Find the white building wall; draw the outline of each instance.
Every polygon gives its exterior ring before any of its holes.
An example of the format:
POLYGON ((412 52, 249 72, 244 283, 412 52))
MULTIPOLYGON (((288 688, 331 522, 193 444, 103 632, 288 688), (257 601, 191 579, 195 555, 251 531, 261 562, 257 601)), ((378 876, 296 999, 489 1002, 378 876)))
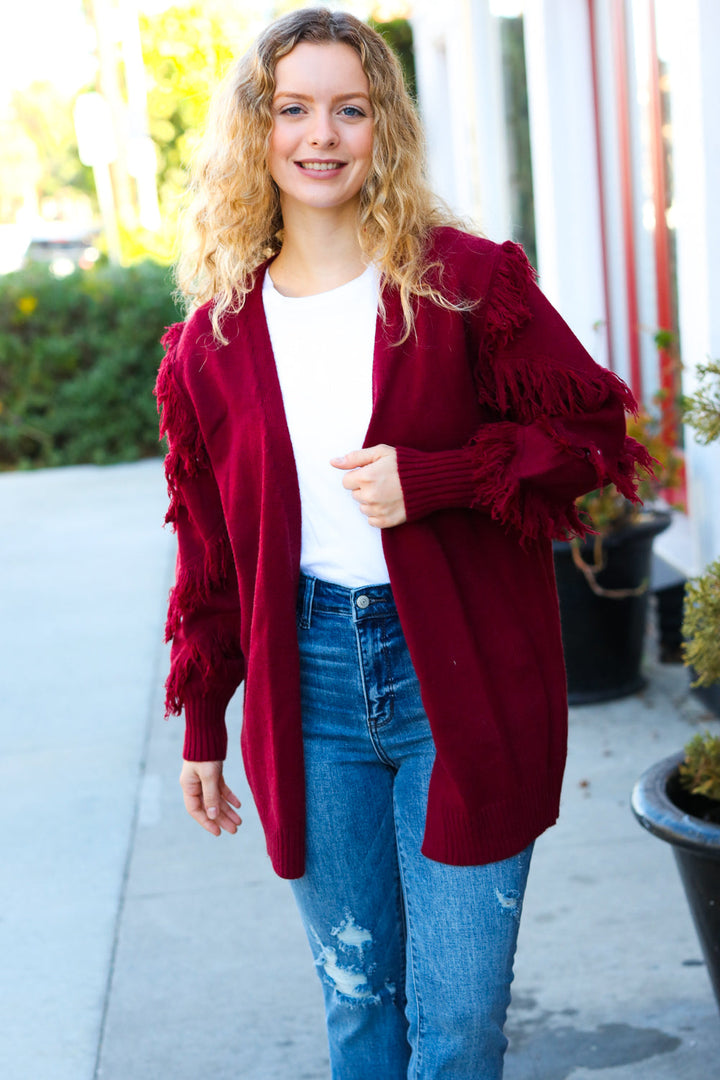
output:
POLYGON ((600 133, 602 142, 602 169, 605 206, 605 249, 608 267, 608 288, 610 313, 606 311, 603 332, 606 340, 611 341, 613 368, 626 382, 630 383, 630 370, 628 340, 628 310, 623 238, 623 225, 620 178, 619 129, 615 92, 616 68, 613 52, 612 9, 611 4, 595 4, 595 23, 599 92, 600 133))
POLYGON ((653 197, 654 185, 650 123, 650 66, 651 42, 647 0, 632 0, 627 16, 628 68, 633 186, 633 210, 638 312, 638 334, 640 353, 642 400, 648 407, 659 388, 659 359, 654 337, 658 329, 655 251, 655 214, 653 197))
POLYGON ((474 148, 478 180, 478 222, 485 235, 497 242, 503 242, 512 236, 508 155, 507 148, 499 20, 490 13, 488 0, 461 0, 466 11, 467 42, 469 49, 467 56, 476 121, 476 144, 474 148))
POLYGON ((429 176, 432 188, 454 209, 460 213, 455 184, 455 166, 452 131, 449 119, 455 103, 451 101, 448 71, 446 29, 439 19, 433 17, 433 10, 419 4, 412 21, 416 77, 419 105, 427 143, 429 176))
POLYGON ((469 219, 491 239, 502 241, 510 236, 510 214, 498 20, 490 16, 488 0, 446 0, 442 5, 432 0, 416 0, 412 14, 419 104, 428 140, 430 177, 435 189, 456 213, 469 219))
POLYGON ((538 266, 542 288, 590 352, 602 363, 608 361, 604 335, 598 333, 597 325, 605 321, 605 299, 604 295, 590 39, 587 4, 572 0, 529 0, 525 7, 525 41, 538 266))
MULTIPOLYGON (((696 387, 696 365, 720 356, 720 200, 717 193, 720 174, 720 112, 717 105, 717 54, 720 43, 720 5, 714 0, 685 0, 684 4, 664 3, 663 19, 671 71, 671 96, 677 241, 680 339, 683 359, 683 391, 691 394, 696 387)), ((688 469, 690 511, 693 528, 693 570, 720 556, 720 446, 700 447, 688 429, 686 446, 688 469)))

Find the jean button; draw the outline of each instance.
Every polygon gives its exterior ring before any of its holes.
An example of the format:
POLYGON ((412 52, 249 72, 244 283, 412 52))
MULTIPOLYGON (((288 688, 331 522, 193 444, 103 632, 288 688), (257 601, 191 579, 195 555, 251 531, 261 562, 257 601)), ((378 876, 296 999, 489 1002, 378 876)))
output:
POLYGON ((357 598, 357 604, 358 608, 362 609, 366 609, 370 605, 370 601, 369 597, 363 594, 357 598))

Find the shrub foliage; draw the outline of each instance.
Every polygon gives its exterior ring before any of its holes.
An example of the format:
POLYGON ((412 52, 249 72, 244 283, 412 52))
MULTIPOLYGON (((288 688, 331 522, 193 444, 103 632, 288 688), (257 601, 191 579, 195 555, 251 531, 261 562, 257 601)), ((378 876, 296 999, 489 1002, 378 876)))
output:
MULTIPOLYGON (((702 575, 689 581, 686 590, 684 607, 683 634, 685 641, 683 649, 685 663, 693 667, 696 677, 693 686, 711 686, 720 682, 720 558, 706 566, 702 575)), ((684 419, 694 430, 698 440, 705 445, 720 439, 720 361, 715 359, 698 366, 698 387, 695 395, 683 400, 684 419)))
POLYGON ((681 785, 695 795, 702 795, 708 798, 720 800, 720 736, 714 736, 707 731, 704 735, 697 734, 685 745, 685 760, 679 767, 681 785))
POLYGON ((164 327, 180 317, 173 301, 169 270, 150 261, 127 267, 103 266, 57 279, 41 264, 0 278, 0 470, 85 463, 104 464, 135 460, 159 453, 156 409, 152 391, 162 349, 159 343, 164 327))

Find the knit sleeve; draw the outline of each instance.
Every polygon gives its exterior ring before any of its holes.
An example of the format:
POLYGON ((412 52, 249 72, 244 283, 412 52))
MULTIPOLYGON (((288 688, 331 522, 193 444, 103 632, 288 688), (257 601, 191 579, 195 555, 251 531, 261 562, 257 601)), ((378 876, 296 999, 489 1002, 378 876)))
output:
POLYGON ((479 403, 489 418, 460 449, 427 453, 404 447, 398 448, 398 468, 409 522, 443 508, 465 506, 484 511, 504 525, 519 532, 523 543, 541 536, 557 538, 586 534, 587 528, 578 515, 574 499, 588 491, 613 482, 630 501, 637 502, 637 468, 650 470, 653 463, 645 447, 626 435, 625 412, 638 408, 628 387, 613 373, 595 363, 536 285, 534 273, 521 248, 510 242, 501 245, 483 306, 483 318, 473 373, 479 403))
POLYGON ((166 684, 166 715, 185 713, 186 729, 183 757, 188 761, 224 760, 227 744, 224 714, 228 703, 244 676, 244 662, 240 646, 240 614, 237 579, 220 497, 195 412, 183 384, 178 352, 184 324, 174 324, 162 340, 167 352, 159 370, 155 392, 161 413, 160 436, 167 436, 168 446, 165 468, 170 504, 165 520, 176 530, 178 546, 175 582, 170 594, 165 639, 172 642, 170 671, 166 684))

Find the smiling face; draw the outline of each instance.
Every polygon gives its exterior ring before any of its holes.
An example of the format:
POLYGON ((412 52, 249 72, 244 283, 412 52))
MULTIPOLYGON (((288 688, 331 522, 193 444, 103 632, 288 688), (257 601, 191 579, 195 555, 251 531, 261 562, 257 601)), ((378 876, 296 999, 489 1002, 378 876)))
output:
POLYGON ((275 73, 276 90, 273 99, 273 123, 268 154, 268 169, 278 187, 284 216, 295 205, 324 210, 357 206, 361 188, 371 165, 373 140, 373 119, 369 96, 369 84, 358 55, 352 47, 338 42, 319 44, 302 42, 277 62, 275 73))

